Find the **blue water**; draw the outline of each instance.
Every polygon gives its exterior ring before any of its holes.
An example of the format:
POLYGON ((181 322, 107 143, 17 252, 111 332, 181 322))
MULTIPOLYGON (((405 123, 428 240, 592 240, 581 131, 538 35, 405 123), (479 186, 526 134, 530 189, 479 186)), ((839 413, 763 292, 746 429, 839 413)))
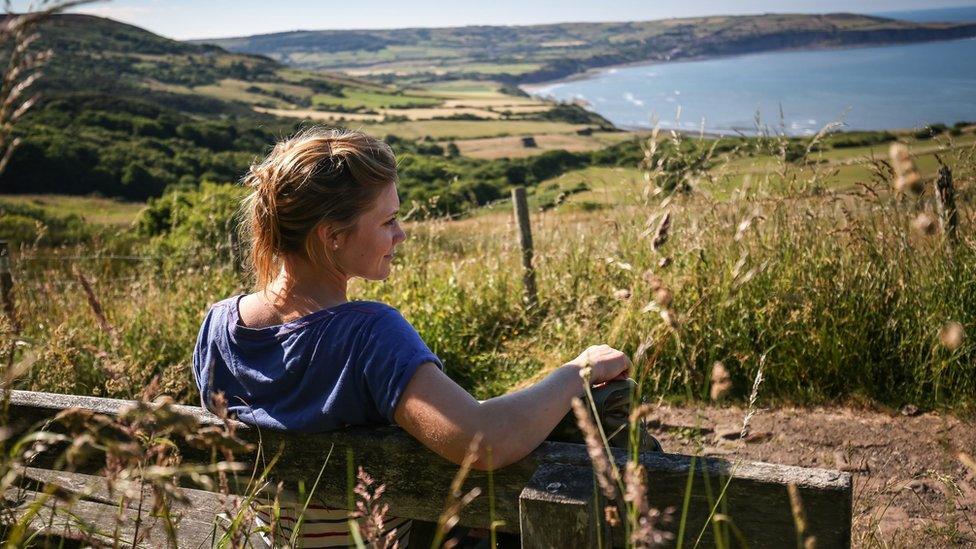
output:
POLYGON ((756 132, 755 116, 758 111, 763 125, 794 135, 811 135, 830 123, 842 123, 846 129, 881 129, 914 128, 938 122, 951 124, 963 120, 976 121, 976 38, 909 45, 829 50, 766 53, 698 61, 639 65, 602 70, 591 78, 523 87, 530 93, 564 100, 583 99, 590 108, 621 127, 650 127, 656 117, 661 128, 701 129, 714 133, 756 132))
POLYGON ((876 13, 871 15, 874 15, 917 22, 965 22, 976 21, 976 6, 958 6, 954 7, 917 10, 891 11, 876 13))

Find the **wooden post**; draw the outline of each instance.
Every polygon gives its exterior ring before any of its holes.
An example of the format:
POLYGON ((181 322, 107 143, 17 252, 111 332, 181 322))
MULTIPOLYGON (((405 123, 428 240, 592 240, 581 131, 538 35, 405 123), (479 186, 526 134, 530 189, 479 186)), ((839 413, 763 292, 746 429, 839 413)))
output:
POLYGON ((935 182, 935 199, 940 223, 943 233, 950 243, 955 243, 957 238, 958 216, 955 201, 955 191, 950 168, 946 166, 940 166, 939 175, 935 182))
POLYGON ((19 333, 21 328, 17 319, 14 306, 13 289, 13 282, 10 270, 10 262, 8 245, 7 241, 0 241, 0 300, 2 300, 3 309, 15 333, 19 333))
POLYGON ((562 547, 595 548, 612 546, 608 530, 601 528, 603 511, 594 505, 593 472, 592 467, 585 465, 570 465, 555 463, 542 463, 521 493, 519 499, 519 517, 521 546, 528 549, 562 547))
POLYGON ((512 198, 515 210, 515 214, 520 236, 520 242, 522 251, 523 281, 526 304, 531 308, 536 306, 538 302, 534 269, 532 265, 533 255, 533 246, 530 221, 525 188, 520 186, 512 189, 512 198))

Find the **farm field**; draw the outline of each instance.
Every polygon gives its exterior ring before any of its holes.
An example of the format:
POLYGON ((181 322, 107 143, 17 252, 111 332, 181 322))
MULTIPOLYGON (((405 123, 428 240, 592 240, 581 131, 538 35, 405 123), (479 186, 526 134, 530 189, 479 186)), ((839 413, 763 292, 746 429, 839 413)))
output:
POLYGON ((362 130, 375 135, 387 135, 392 134, 409 139, 420 139, 428 136, 434 139, 456 139, 533 134, 573 133, 588 126, 579 124, 530 120, 499 120, 495 121, 473 120, 428 120, 413 122, 389 122, 365 125, 362 130))
POLYGON ((590 135, 556 134, 532 134, 536 147, 527 147, 523 144, 522 136, 515 136, 488 138, 466 139, 452 141, 458 146, 462 155, 474 158, 485 159, 508 158, 520 158, 536 155, 549 150, 564 150, 572 152, 592 151, 600 149, 617 142, 633 139, 636 135, 626 132, 595 132, 590 135))
POLYGON ((34 195, 26 194, 22 195, 0 195, 0 204, 4 203, 21 204, 41 208, 49 214, 58 216, 77 215, 87 223, 122 227, 131 225, 146 204, 142 202, 134 202, 105 198, 89 196, 55 195, 50 194, 34 195))

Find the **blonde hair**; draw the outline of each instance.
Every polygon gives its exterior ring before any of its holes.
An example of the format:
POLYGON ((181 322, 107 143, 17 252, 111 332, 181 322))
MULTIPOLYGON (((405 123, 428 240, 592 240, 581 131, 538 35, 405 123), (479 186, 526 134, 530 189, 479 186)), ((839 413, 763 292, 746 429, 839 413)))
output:
POLYGON ((361 132, 313 127, 279 142, 264 160, 252 165, 241 182, 252 190, 243 202, 245 231, 250 235, 250 261, 259 288, 266 287, 279 272, 284 255, 293 255, 320 265, 330 259, 322 254, 325 246, 317 237, 315 229, 322 222, 332 222, 334 234, 340 234, 353 228, 359 215, 367 209, 386 185, 397 182, 396 162, 391 148, 385 143, 361 132))

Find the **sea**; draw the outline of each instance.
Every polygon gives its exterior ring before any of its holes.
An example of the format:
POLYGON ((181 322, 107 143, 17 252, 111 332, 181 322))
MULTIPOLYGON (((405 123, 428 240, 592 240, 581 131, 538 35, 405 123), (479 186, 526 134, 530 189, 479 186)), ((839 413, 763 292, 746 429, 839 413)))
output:
MULTIPOLYGON (((905 45, 764 53, 689 61, 641 64, 608 68, 577 79, 523 86, 530 94, 567 101, 578 100, 620 127, 636 129, 654 127, 720 134, 754 134, 761 131, 810 136, 825 128, 851 130, 912 129, 935 123, 952 124, 961 121, 976 121, 976 38, 905 45)), ((879 13, 874 15, 917 21, 976 21, 976 7, 953 8, 879 13)))

